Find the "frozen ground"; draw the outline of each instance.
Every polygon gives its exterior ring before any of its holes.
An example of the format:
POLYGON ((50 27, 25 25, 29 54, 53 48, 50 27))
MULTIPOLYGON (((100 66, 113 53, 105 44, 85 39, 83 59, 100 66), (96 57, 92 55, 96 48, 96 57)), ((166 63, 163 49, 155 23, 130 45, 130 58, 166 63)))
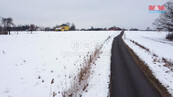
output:
POLYGON ((137 31, 138 32, 132 31, 126 31, 123 37, 124 40, 127 45, 131 48, 132 48, 135 53, 147 64, 157 79, 168 89, 169 93, 173 96, 173 42, 165 39, 166 35, 169 32, 155 32, 137 31))
POLYGON ((27 32, 20 32, 17 36, 16 32, 12 32, 12 35, 0 35, 0 93, 0 97, 53 97, 53 95, 56 97, 61 97, 63 91, 71 87, 71 83, 75 79, 73 78, 78 72, 82 67, 80 66, 87 54, 89 55, 98 47, 103 44, 104 41, 110 36, 111 36, 105 43, 100 51, 104 52, 100 54, 98 59, 92 67, 92 73, 88 81, 88 85, 86 91, 82 92, 82 97, 107 97, 109 92, 108 87, 109 83, 110 67, 111 45, 114 37, 118 35, 121 32, 82 32, 77 32, 33 32, 33 34, 27 34, 27 32))

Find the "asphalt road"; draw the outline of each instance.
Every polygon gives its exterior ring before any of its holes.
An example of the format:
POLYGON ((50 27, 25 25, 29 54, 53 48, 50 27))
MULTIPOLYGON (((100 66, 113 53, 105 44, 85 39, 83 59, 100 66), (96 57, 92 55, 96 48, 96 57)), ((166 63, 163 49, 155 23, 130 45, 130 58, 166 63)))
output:
POLYGON ((130 54, 128 50, 121 39, 123 32, 118 36, 114 38, 114 41, 112 47, 111 67, 111 92, 110 96, 113 97, 161 97, 160 95, 155 89, 149 82, 144 75, 137 66, 135 62, 130 54))

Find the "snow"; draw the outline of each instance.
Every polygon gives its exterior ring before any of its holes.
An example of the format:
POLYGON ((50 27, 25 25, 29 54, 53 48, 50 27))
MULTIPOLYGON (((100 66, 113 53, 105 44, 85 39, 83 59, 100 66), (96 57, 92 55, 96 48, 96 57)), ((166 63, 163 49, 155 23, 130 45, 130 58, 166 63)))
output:
POLYGON ((159 32, 137 31, 126 31, 123 37, 123 39, 128 46, 146 63, 149 67, 151 71, 152 71, 154 75, 167 89, 169 93, 173 96, 173 66, 167 67, 169 66, 165 66, 165 63, 162 58, 165 58, 168 62, 173 63, 173 42, 171 41, 166 40, 165 38, 168 33, 169 32, 159 32), (130 41, 130 40, 134 41, 143 46, 149 49, 151 51, 147 51, 138 46, 130 41), (155 54, 156 56, 153 55, 155 54))
POLYGON ((110 67, 111 47, 113 39, 116 36, 120 33, 119 31, 115 32, 116 31, 100 31, 96 32, 92 31, 86 32, 79 31, 73 32, 45 32, 37 31, 32 34, 28 34, 28 32, 12 32, 11 31, 12 35, 0 35, 0 69, 0 97, 53 97, 54 91, 57 95, 54 97, 61 97, 64 90, 69 88, 73 78, 69 78, 78 73, 78 69, 81 69, 80 65, 83 61, 84 57, 89 53, 94 52, 95 48, 102 44, 110 35, 111 37, 103 46, 102 50, 103 54, 100 54, 100 58, 96 61, 96 65, 92 66, 92 70, 93 72, 89 79, 89 85, 87 88, 87 92, 83 92, 82 95, 84 97, 104 97, 108 96, 109 92, 109 83, 110 67))

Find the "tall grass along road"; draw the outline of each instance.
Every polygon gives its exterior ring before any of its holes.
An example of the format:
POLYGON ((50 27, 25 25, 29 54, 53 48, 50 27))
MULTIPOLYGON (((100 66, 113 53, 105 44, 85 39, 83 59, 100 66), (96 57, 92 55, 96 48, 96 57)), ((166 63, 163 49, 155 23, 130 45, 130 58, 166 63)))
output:
POLYGON ((114 40, 112 48, 111 66, 111 92, 110 96, 113 97, 161 97, 161 96, 156 90, 149 82, 147 79, 137 66, 135 62, 129 52, 127 48, 123 42, 121 38, 124 32, 122 32, 119 36, 115 37, 114 40))

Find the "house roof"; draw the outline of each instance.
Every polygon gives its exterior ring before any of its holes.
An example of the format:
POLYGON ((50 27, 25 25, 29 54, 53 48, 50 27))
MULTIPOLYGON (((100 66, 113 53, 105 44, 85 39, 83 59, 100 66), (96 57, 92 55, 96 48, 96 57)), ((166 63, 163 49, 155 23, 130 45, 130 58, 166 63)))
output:
POLYGON ((110 30, 120 30, 122 28, 116 27, 115 26, 110 28, 108 29, 110 30))
POLYGON ((66 24, 61 24, 63 25, 59 25, 62 26, 69 26, 66 24))

